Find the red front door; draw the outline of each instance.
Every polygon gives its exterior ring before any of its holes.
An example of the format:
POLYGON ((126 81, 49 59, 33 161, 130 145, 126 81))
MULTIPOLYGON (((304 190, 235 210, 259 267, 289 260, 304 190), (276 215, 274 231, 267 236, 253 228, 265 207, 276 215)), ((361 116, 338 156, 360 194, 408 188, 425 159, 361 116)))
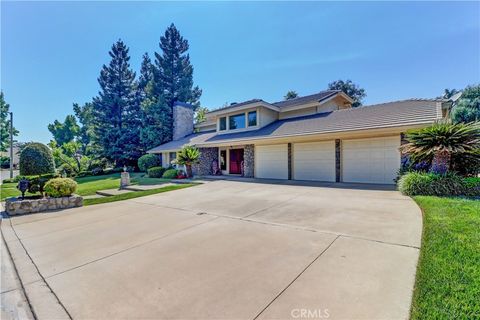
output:
POLYGON ((244 150, 242 149, 230 149, 230 168, 229 173, 232 174, 241 174, 242 172, 242 165, 244 158, 244 150))

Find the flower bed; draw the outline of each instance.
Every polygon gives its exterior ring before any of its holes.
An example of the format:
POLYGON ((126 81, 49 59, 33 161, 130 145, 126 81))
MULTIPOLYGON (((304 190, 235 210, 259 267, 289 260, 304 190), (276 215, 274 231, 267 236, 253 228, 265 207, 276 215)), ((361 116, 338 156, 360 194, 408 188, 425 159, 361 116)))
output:
POLYGON ((53 198, 27 199, 29 198, 23 199, 20 197, 10 198, 6 199, 5 206, 5 211, 10 215, 16 215, 23 214, 36 213, 44 211, 53 210, 63 209, 83 206, 83 197, 76 195, 61 197, 57 198, 53 198))

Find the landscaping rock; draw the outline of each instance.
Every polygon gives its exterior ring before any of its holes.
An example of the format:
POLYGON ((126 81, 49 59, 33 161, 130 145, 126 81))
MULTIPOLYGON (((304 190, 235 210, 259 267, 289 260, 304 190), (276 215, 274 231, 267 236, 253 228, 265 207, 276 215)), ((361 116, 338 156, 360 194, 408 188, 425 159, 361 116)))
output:
POLYGON ((26 214, 31 213, 35 213, 50 210, 56 210, 60 209, 78 207, 83 206, 83 198, 77 195, 73 195, 73 196, 58 198, 29 199, 13 198, 6 199, 5 206, 5 211, 10 215, 26 214))

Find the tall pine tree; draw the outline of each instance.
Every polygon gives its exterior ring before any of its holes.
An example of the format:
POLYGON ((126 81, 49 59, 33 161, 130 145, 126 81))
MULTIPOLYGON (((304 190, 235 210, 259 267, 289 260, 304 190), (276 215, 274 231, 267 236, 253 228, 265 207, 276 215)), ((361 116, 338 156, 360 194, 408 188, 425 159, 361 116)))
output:
POLYGON ((175 101, 190 103, 195 106, 199 106, 199 99, 202 92, 198 86, 193 87, 193 67, 190 62, 189 56, 187 52, 189 48, 188 41, 181 36, 178 30, 173 23, 167 29, 161 38, 159 44, 162 54, 155 52, 155 92, 157 96, 163 96, 167 104, 171 107, 175 101))
MULTIPOLYGON (((4 93, 0 91, 0 151, 7 151, 10 145, 10 125, 9 104, 7 104, 4 98, 4 93)), ((13 136, 17 136, 19 132, 13 127, 13 136)))
POLYGON ((108 66, 104 65, 98 79, 101 89, 98 96, 93 99, 93 113, 96 143, 99 148, 99 152, 101 156, 113 162, 118 166, 129 165, 136 165, 137 160, 141 154, 139 143, 139 129, 141 125, 141 113, 136 91, 135 72, 130 69, 128 49, 122 41, 118 40, 112 47, 109 53, 111 60, 108 66))
POLYGON ((141 105, 144 117, 143 125, 140 131, 140 139, 142 147, 145 151, 172 139, 173 126, 172 119, 172 110, 173 104, 177 101, 186 102, 198 107, 201 91, 197 86, 193 87, 193 69, 187 52, 189 47, 188 41, 184 39, 173 24, 167 29, 161 38, 159 45, 162 53, 155 53, 155 63, 153 67, 153 74, 150 74, 150 67, 151 63, 148 55, 144 55, 142 65, 138 86, 142 96, 141 105))

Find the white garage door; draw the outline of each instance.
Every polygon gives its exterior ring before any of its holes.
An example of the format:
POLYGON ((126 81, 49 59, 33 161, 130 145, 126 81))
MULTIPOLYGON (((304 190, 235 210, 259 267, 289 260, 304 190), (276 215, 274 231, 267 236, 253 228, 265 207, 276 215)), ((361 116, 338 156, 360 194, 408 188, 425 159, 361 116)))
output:
POLYGON ((400 136, 392 137, 348 140, 342 140, 342 156, 343 178, 344 182, 376 183, 385 184, 393 184, 398 170, 400 166, 400 153, 398 149, 400 146, 400 136))
POLYGON ((255 146, 255 170, 257 178, 280 179, 288 179, 288 144, 280 144, 282 145, 277 145, 255 146))
POLYGON ((321 141, 323 142, 301 143, 297 143, 293 145, 293 178, 296 180, 328 181, 335 182, 335 141, 321 141))

